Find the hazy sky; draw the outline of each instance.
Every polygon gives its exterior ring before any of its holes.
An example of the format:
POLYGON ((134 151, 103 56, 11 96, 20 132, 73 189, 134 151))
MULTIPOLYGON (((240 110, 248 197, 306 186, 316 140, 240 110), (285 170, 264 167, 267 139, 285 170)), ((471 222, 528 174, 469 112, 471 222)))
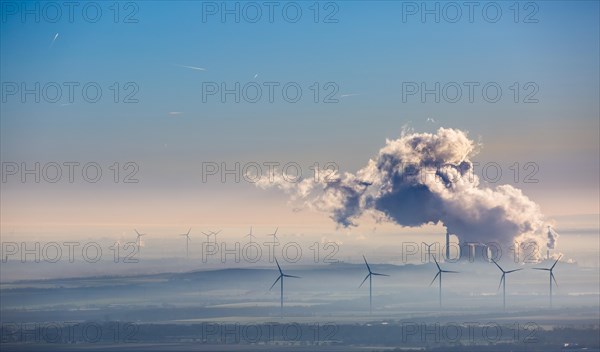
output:
MULTIPOLYGON (((66 235, 130 233, 135 226, 180 232, 191 226, 239 229, 255 226, 301 229, 309 233, 335 232, 335 224, 324 214, 294 210, 283 193, 262 190, 247 182, 220 182, 218 174, 202 182, 202 162, 233 163, 297 162, 307 176, 313 163, 335 162, 341 172, 359 170, 385 143, 386 138, 397 138, 405 125, 419 132, 432 132, 441 127, 459 128, 483 145, 476 161, 499 163, 503 174, 497 184, 508 183, 524 190, 561 228, 560 215, 599 214, 599 3, 594 1, 536 2, 537 9, 520 2, 518 15, 508 2, 499 4, 502 13, 496 24, 489 21, 495 9, 482 16, 482 2, 469 21, 467 7, 456 24, 447 22, 455 9, 442 10, 438 24, 432 14, 422 21, 419 13, 410 16, 404 3, 355 1, 319 4, 318 19, 312 3, 294 3, 303 11, 297 23, 291 23, 295 7, 282 17, 283 2, 275 9, 272 23, 265 7, 258 23, 251 23, 255 10, 240 2, 240 23, 230 14, 222 22, 220 10, 199 2, 152 1, 119 8, 118 19, 108 3, 100 5, 102 15, 95 24, 88 20, 95 10, 90 8, 85 19, 77 7, 71 24, 66 8, 57 23, 50 23, 51 9, 36 24, 34 16, 22 18, 21 10, 3 8, 1 43, 2 98, 0 128, 1 160, 33 167, 33 163, 96 162, 102 167, 102 178, 97 184, 84 181, 78 168, 72 185, 64 172, 58 183, 19 181, 20 172, 2 182, 2 232, 38 236, 49 233, 66 235), (436 82, 447 89, 437 104, 433 95, 402 96, 410 86, 434 88, 436 82), (247 89, 237 104, 233 95, 202 95, 207 86, 232 89, 236 82, 247 89), (291 82, 303 92, 296 103, 285 101, 280 88, 291 82), (481 88, 490 82, 503 91, 497 102, 485 101, 481 88), (91 97, 96 86, 103 92, 98 102, 90 104, 82 95, 82 87, 92 82, 91 97), (122 169, 128 161, 137 164, 136 183, 121 182, 134 168, 122 169), (537 164, 536 183, 523 183, 533 168, 523 168, 529 162, 537 164), (40 83, 40 103, 32 93, 21 98, 21 88, 32 89, 40 83), (466 82, 474 82, 474 101, 470 104, 466 82), (117 162, 121 170, 116 184, 110 166, 117 162), (263 90, 257 103, 246 102, 254 97, 256 85, 263 90), (274 102, 269 102, 266 82, 274 87, 274 102), (74 87, 74 101, 68 101, 69 83, 74 87), (454 100, 456 85, 462 88, 460 99, 454 100), (516 181, 514 171, 514 162, 521 169, 516 181), (56 99, 56 84, 61 88, 61 97, 56 99), (314 103, 316 86, 320 92, 314 103)), ((393 225, 379 225, 389 232, 401 231, 393 225)), ((369 231, 376 225, 371 219, 364 220, 369 231)), ((585 226, 568 219, 566 227, 585 226)))

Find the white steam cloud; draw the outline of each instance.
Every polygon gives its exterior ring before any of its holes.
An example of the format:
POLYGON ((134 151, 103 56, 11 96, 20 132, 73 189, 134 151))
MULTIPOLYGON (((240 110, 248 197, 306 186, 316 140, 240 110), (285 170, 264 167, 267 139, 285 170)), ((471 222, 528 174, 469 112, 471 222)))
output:
POLYGON ((377 156, 355 174, 347 173, 338 176, 334 182, 318 182, 313 179, 305 179, 297 183, 291 183, 280 177, 258 181, 258 186, 263 188, 276 187, 291 195, 293 201, 299 201, 306 207, 328 212, 333 220, 343 227, 355 226, 358 219, 363 213, 373 211, 383 219, 404 226, 415 227, 427 224, 441 223, 462 242, 496 242, 504 248, 516 242, 534 242, 540 247, 554 245, 555 237, 544 233, 544 217, 538 205, 523 194, 520 190, 509 185, 499 185, 495 187, 481 187, 478 177, 473 173, 473 163, 469 160, 476 152, 476 145, 462 130, 441 128, 435 133, 403 133, 399 139, 388 140, 377 156))
POLYGON ((558 233, 551 228, 551 226, 548 226, 547 237, 547 248, 550 249, 554 249, 559 236, 558 233))

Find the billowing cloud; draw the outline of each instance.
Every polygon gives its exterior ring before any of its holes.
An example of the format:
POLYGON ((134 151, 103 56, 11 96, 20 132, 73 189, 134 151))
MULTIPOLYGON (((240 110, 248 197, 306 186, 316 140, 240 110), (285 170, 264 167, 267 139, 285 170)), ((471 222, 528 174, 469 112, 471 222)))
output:
POLYGON ((258 185, 263 188, 278 187, 291 195, 293 201, 300 202, 305 206, 328 212, 333 220, 343 227, 355 226, 360 216, 367 212, 373 212, 385 220, 411 227, 441 223, 462 242, 495 242, 505 248, 515 242, 535 242, 541 250, 549 238, 544 232, 544 218, 538 205, 523 194, 520 190, 509 185, 482 186, 473 171, 473 164, 470 159, 476 154, 477 145, 469 139, 467 133, 456 129, 441 128, 435 133, 404 133, 399 139, 387 140, 385 145, 373 159, 355 174, 347 173, 341 175, 333 182, 323 183, 307 178, 298 183, 290 183, 281 178, 260 181, 258 185))

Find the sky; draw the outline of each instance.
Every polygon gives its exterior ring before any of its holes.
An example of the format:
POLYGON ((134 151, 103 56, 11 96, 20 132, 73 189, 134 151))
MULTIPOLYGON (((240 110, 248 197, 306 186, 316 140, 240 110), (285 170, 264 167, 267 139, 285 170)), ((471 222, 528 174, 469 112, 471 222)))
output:
POLYGON ((456 9, 439 2, 439 24, 434 15, 422 16, 421 2, 277 2, 271 20, 263 3, 230 2, 230 9, 239 4, 238 23, 234 14, 223 15, 222 2, 160 1, 119 3, 118 10, 109 3, 80 3, 69 20, 67 8, 60 4, 61 16, 45 3, 2 2, 0 45, 2 96, 0 127, 0 156, 2 160, 1 231, 3 238, 31 239, 133 236, 133 228, 143 228, 164 239, 192 227, 197 231, 223 227, 225 236, 242 236, 251 225, 266 233, 279 225, 283 232, 302 233, 344 241, 365 237, 377 245, 385 245, 393 233, 444 233, 440 225, 413 230, 375 221, 365 215, 357 228, 340 228, 325 213, 295 209, 286 195, 275 190, 264 190, 243 179, 237 184, 231 175, 221 183, 220 172, 203 180, 203 166, 212 163, 230 168, 258 162, 267 178, 265 162, 297 163, 305 176, 312 176, 311 166, 332 163, 340 173, 361 170, 389 140, 398 138, 403 131, 434 132, 441 127, 463 130, 480 145, 475 160, 482 166, 492 162, 500 166, 502 176, 484 186, 510 184, 522 190, 554 222, 558 232, 575 233, 598 229, 600 124, 599 3, 595 1, 518 2, 518 12, 512 2, 499 2, 500 15, 486 2, 478 2, 470 20, 467 7, 460 6, 462 15, 452 24, 456 9), (32 174, 21 183, 22 170, 7 175, 9 164, 33 168, 38 161, 41 168, 49 163, 98 163, 103 174, 95 184, 84 179, 78 169, 71 184, 65 167, 58 182, 34 182, 32 174), (434 95, 408 94, 408 89, 433 89, 440 84, 439 103, 434 95), (232 90, 240 83, 239 104, 234 94, 220 95, 223 88, 232 90), (38 104, 35 93, 21 95, 23 88, 32 90, 39 82, 38 104), (257 3, 263 14, 254 22, 256 7, 257 3), (468 83, 475 89, 470 103, 468 83), (269 101, 269 87, 273 88, 273 102, 269 101), (496 102, 495 86, 502 91, 496 102), (481 89, 491 85, 485 97, 481 89), (294 12, 302 10, 295 23, 294 12))

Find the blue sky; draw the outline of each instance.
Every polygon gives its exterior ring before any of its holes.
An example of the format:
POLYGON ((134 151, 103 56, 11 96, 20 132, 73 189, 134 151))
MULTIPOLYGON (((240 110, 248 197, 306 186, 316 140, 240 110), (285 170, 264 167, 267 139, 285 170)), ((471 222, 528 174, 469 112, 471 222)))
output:
MULTIPOLYGON (((508 165, 533 161, 540 165, 539 184, 516 184, 551 214, 598 214, 599 86, 599 3, 595 1, 538 1, 537 23, 522 23, 527 3, 521 1, 519 23, 513 22, 512 2, 499 2, 503 15, 497 23, 488 23, 477 9, 473 24, 464 16, 458 23, 435 23, 430 16, 424 24, 415 15, 402 22, 403 3, 354 1, 337 2, 336 23, 313 23, 312 2, 296 3, 304 12, 298 23, 287 23, 277 10, 273 24, 264 17, 257 23, 224 21, 213 15, 203 22, 203 2, 180 2, 151 1, 137 2, 136 23, 114 23, 109 3, 100 3, 103 15, 97 23, 88 23, 77 10, 72 24, 64 16, 56 24, 4 13, 0 37, 2 82, 32 83, 97 82, 104 94, 98 103, 90 104, 77 95, 72 105, 65 101, 33 103, 31 96, 24 104, 12 95, 1 105, 1 161, 97 161, 103 163, 134 161, 140 165, 139 185, 96 184, 72 185, 67 183, 31 185, 12 182, 3 184, 3 226, 18 227, 37 222, 69 223, 68 212, 76 212, 83 223, 128 223, 127 214, 115 214, 130 211, 135 223, 150 217, 160 224, 231 221, 268 223, 272 210, 285 208, 285 198, 244 184, 200 183, 199 169, 203 161, 233 162, 296 161, 307 167, 315 162, 335 161, 342 171, 356 171, 390 138, 396 138, 405 124, 419 131, 433 131, 442 126, 466 130, 484 146, 478 159, 508 165), (498 103, 486 103, 479 93, 471 105, 464 96, 458 103, 422 103, 416 96, 402 102, 402 82, 446 82, 495 82, 504 90, 498 103), (202 82, 233 83, 296 82, 304 91, 301 101, 291 104, 278 96, 272 104, 263 97, 258 103, 223 103, 215 96, 202 103, 202 82), (532 82, 538 87, 536 104, 514 103, 510 85, 532 82), (321 90, 328 81, 336 85, 335 104, 314 103, 310 86, 316 81, 321 90), (121 99, 126 95, 125 83, 134 82, 138 103, 113 103, 111 85, 118 81, 121 99), (251 212, 238 205, 250 199, 258 204, 251 212), (204 72, 182 66, 202 67, 204 72), (61 205, 52 208, 59 196, 61 205), (202 213, 209 219, 197 220, 202 213)), ((288 212, 282 217, 291 224, 300 224, 311 216, 296 217, 288 212)), ((320 2, 321 17, 332 8, 320 2)), ((121 3, 120 17, 132 9, 121 3)), ((315 221, 317 228, 327 221, 315 221)))

